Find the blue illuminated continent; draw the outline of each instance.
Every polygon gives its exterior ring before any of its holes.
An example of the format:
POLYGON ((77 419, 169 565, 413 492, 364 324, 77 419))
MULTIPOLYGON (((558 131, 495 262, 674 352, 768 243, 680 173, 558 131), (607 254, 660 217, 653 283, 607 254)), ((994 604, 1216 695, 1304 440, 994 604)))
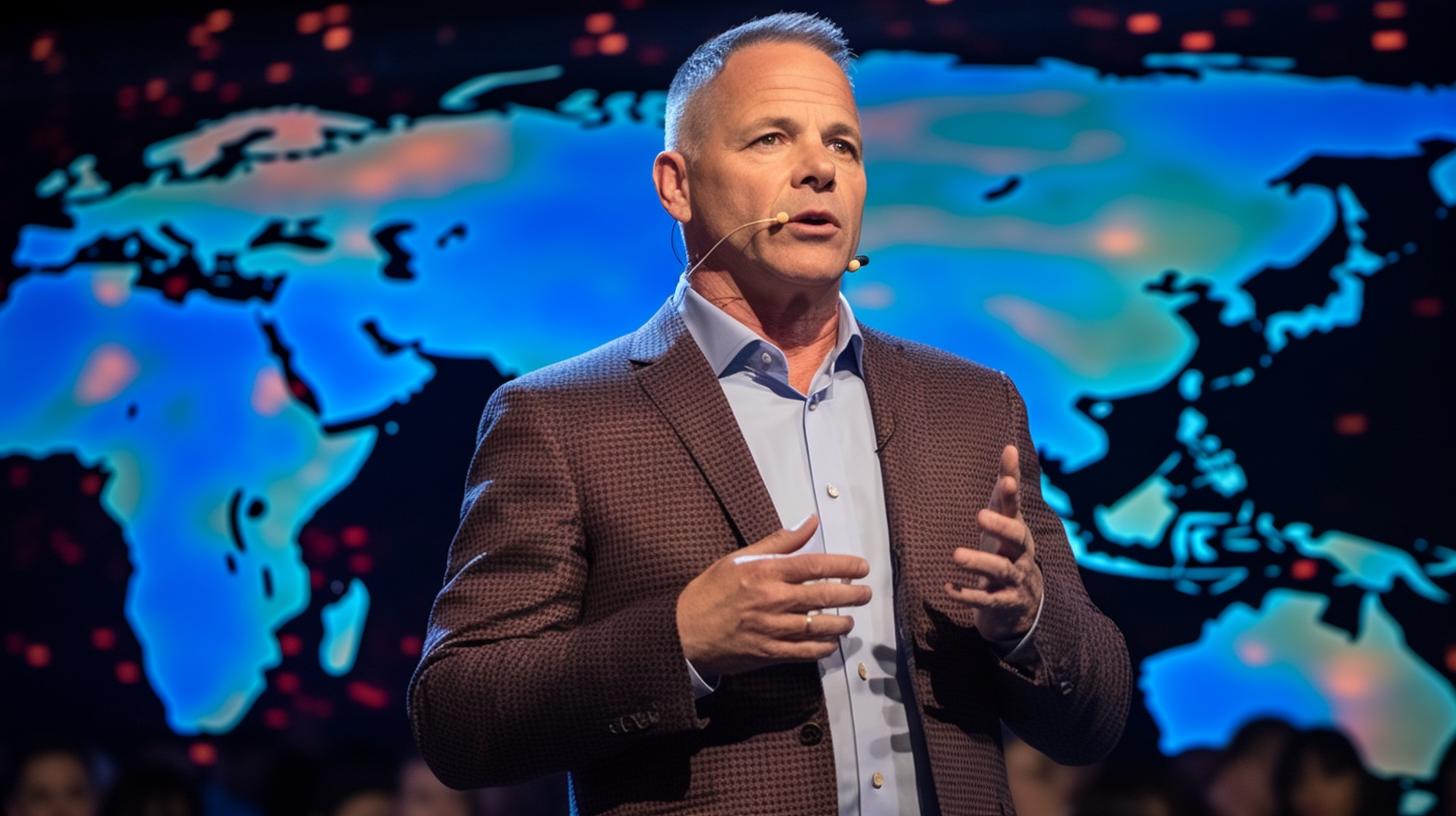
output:
POLYGON ((141 645, 145 671, 162 699, 170 726, 180 733, 223 732, 232 727, 265 687, 264 672, 281 660, 274 630, 308 607, 309 578, 296 543, 298 531, 319 507, 353 479, 374 446, 373 427, 326 435, 315 417, 286 395, 278 366, 250 310, 199 298, 180 308, 126 283, 136 270, 79 265, 62 276, 29 276, 13 286, 0 318, 0 380, 27 384, 0 401, 0 450, 39 458, 64 453, 110 472, 99 501, 120 524, 132 566, 124 611, 141 645))
POLYGON ((1427 778, 1433 774, 1443 748, 1456 734, 1456 694, 1437 671, 1409 652, 1400 628, 1373 593, 1362 602, 1360 630, 1356 637, 1320 621, 1329 600, 1321 596, 1287 590, 1270 591, 1257 611, 1241 603, 1230 604, 1216 619, 1208 621, 1198 641, 1153 655, 1144 661, 1140 683, 1161 733, 1161 749, 1167 753, 1226 745, 1240 725, 1255 716, 1278 716, 1302 727, 1339 727, 1351 735, 1377 773, 1427 778))
POLYGON ((319 649, 320 664, 326 672, 334 676, 342 676, 351 670, 356 659, 369 606, 369 594, 363 582, 356 578, 351 580, 349 587, 338 599, 324 608, 321 614, 324 632, 319 649))

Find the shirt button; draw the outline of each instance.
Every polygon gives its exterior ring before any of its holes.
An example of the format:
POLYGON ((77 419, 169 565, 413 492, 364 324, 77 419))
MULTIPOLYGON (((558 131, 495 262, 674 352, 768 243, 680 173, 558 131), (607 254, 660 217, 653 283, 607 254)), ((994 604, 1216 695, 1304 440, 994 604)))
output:
POLYGON ((811 746, 819 744, 822 740, 823 736, 823 728, 816 723, 811 722, 803 725, 800 730, 799 735, 799 741, 806 746, 811 746))
POLYGON ((882 788, 884 784, 884 775, 880 772, 876 772, 872 775, 871 780, 872 786, 876 789, 882 788))
POLYGON ((831 498, 837 498, 840 494, 839 489, 831 483, 827 483, 826 486, 826 493, 831 498))
POLYGON ((772 355, 768 352, 762 352, 760 356, 761 362, 766 365, 770 364, 772 360, 772 355))
POLYGON ((817 407, 817 401, 818 403, 817 397, 812 397, 808 400, 807 409, 810 411, 814 411, 817 407))
POLYGON ((863 680, 867 680, 868 675, 868 671, 866 665, 862 662, 858 664, 858 669, 857 669, 859 677, 863 680))

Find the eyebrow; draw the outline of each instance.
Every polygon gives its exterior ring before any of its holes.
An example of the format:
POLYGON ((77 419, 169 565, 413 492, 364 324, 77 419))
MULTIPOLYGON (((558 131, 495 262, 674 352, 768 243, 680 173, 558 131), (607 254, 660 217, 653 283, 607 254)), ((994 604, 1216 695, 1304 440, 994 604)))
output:
MULTIPOLYGON (((743 129, 746 132, 756 131, 765 127, 772 127, 787 131, 795 131, 799 129, 798 124, 788 117, 763 117, 746 124, 743 129)), ((861 138, 858 130, 848 123, 841 121, 835 121, 826 127, 824 132, 826 136, 832 137, 839 136, 849 136, 857 141, 861 138)))

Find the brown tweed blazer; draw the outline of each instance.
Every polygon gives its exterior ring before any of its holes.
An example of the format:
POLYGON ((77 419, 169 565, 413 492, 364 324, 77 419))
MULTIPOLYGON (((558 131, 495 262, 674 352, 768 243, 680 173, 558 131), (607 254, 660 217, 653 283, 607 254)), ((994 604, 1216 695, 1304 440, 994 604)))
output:
MULTIPOLYGON (((779 518, 714 373, 670 302, 639 330, 572 359, 526 374, 499 387, 486 404, 442 588, 432 609, 423 657, 409 685, 408 709, 417 746, 438 777, 455 789, 507 784, 550 772, 570 771, 574 802, 581 813, 836 814, 835 768, 820 679, 813 663, 784 664, 723 679, 716 692, 695 702, 675 624, 676 598, 686 583, 716 559, 779 529, 779 518)), ((932 348, 864 327, 863 370, 877 434, 895 574, 894 606, 921 718, 936 798, 943 814, 1011 814, 1000 723, 1061 763, 1085 763, 1104 757, 1120 737, 1130 699, 1130 666, 1123 635, 1088 599, 1060 522, 1041 497, 1039 468, 1020 396, 1006 375, 932 348), (977 541, 976 513, 990 497, 1002 448, 1016 442, 1022 455, 1023 504, 1045 580, 1045 603, 1034 637, 1034 671, 1001 662, 970 625, 971 615, 943 592, 954 546, 977 541)))

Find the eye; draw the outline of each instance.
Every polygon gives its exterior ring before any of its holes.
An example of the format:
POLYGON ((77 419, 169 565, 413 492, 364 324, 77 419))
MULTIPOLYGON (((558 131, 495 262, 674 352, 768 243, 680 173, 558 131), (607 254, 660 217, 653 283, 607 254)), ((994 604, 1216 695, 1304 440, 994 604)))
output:
POLYGON ((782 143, 782 134, 776 133, 767 133, 755 140, 754 144, 759 145, 774 146, 782 143))
POLYGON ((845 154, 852 156, 857 156, 858 152, 856 146, 852 143, 843 139, 835 139, 831 141, 831 145, 840 147, 845 154))

